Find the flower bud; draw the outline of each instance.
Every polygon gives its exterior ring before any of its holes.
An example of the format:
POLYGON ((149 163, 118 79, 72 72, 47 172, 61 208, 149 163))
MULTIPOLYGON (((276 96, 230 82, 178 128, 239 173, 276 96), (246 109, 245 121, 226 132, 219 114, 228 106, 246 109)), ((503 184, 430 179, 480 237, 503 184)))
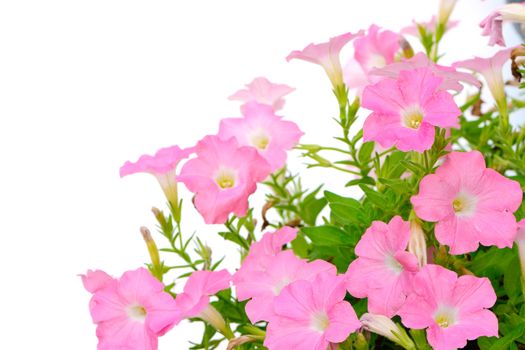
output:
POLYGON ((153 268, 153 275, 162 281, 162 277, 163 273, 158 250, 156 244, 151 235, 150 231, 145 227, 140 227, 140 231, 146 243, 147 247, 149 253, 153 268))
POLYGON ((415 349, 415 345, 408 335, 404 329, 395 323, 389 318, 383 315, 366 313, 362 315, 360 320, 363 325, 364 329, 369 331, 380 335, 385 337, 401 346, 406 349, 415 349))
POLYGON ((441 0, 439 6, 437 21, 438 25, 442 25, 445 26, 448 21, 451 14, 456 4, 457 0, 441 0))
POLYGON ((408 251, 413 254, 417 257, 419 267, 421 268, 427 264, 427 247, 424 232, 417 218, 410 221, 410 236, 408 244, 408 251))
POLYGON ((228 339, 233 339, 234 335, 222 316, 211 304, 208 304, 206 308, 197 316, 209 324, 222 334, 228 339))

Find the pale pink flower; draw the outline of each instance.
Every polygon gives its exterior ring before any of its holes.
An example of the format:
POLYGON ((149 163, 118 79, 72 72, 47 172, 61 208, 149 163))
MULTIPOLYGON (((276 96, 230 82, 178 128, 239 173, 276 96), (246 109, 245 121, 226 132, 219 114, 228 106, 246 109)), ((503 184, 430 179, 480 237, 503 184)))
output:
POLYGON ((346 294, 343 276, 338 276, 334 273, 325 272, 319 274, 311 281, 300 280, 292 283, 283 289, 280 295, 276 297, 273 304, 274 314, 268 325, 266 338, 264 344, 270 350, 294 349, 309 350, 326 350, 331 343, 341 343, 353 332, 359 329, 361 325, 351 304, 344 300, 346 294))
POLYGON ((476 57, 472 59, 465 60, 454 63, 453 66, 455 67, 468 69, 479 73, 483 76, 495 101, 500 108, 506 108, 506 100, 502 70, 503 65, 510 59, 511 52, 514 48, 509 48, 501 50, 491 57, 485 58, 476 57))
MULTIPOLYGON (((412 21, 412 25, 407 26, 401 29, 400 34, 404 34, 409 35, 416 37, 421 37, 420 28, 424 29, 425 32, 430 33, 434 33, 436 29, 437 21, 436 17, 432 16, 430 20, 426 22, 418 22, 414 20, 412 21)), ((455 27, 459 24, 459 21, 449 21, 447 24, 447 30, 451 29, 455 27)))
POLYGON ((297 50, 291 52, 287 57, 287 61, 294 59, 299 59, 320 65, 323 67, 334 87, 339 87, 343 85, 342 69, 339 56, 342 48, 349 42, 355 38, 363 34, 363 30, 355 34, 347 33, 332 38, 327 42, 319 44, 310 44, 301 51, 297 50))
POLYGON ((366 35, 355 39, 353 43, 355 49, 353 58, 349 60, 343 72, 346 85, 350 88, 356 88, 358 95, 361 95, 362 90, 365 86, 380 80, 379 76, 369 76, 369 72, 375 68, 381 68, 386 65, 394 62, 396 54, 400 49, 400 43, 399 45, 400 36, 392 31, 386 30, 381 30, 377 25, 371 25, 366 35))
POLYGON ((230 100, 238 100, 245 103, 254 102, 267 105, 272 106, 275 111, 282 109, 285 103, 284 97, 295 90, 295 89, 283 84, 277 84, 270 82, 266 77, 257 77, 250 83, 245 85, 247 89, 241 89, 229 97, 230 100))
POLYGON ((128 161, 120 168, 120 176, 123 177, 131 174, 140 173, 148 173, 154 175, 159 182, 168 200, 172 205, 177 206, 178 204, 177 186, 176 179, 176 167, 180 161, 190 156, 193 152, 193 148, 182 149, 177 146, 170 147, 159 149, 154 156, 146 155, 141 156, 135 163, 128 161))
POLYGON ((336 272, 335 266, 323 260, 317 260, 310 262, 297 258, 291 250, 287 250, 277 253, 272 259, 268 259, 263 269, 246 274, 240 278, 234 278, 234 282, 238 299, 243 300, 251 299, 246 305, 246 312, 251 322, 254 323, 263 320, 269 320, 273 314, 273 310, 272 306, 275 297, 280 294, 281 290, 293 281, 314 279, 317 274, 324 271, 336 272))
POLYGON ((209 304, 210 300, 210 296, 215 294, 220 291, 229 288, 232 276, 227 270, 224 269, 219 271, 196 271, 191 274, 186 282, 183 292, 177 295, 176 302, 177 306, 184 318, 197 317, 209 304))
POLYGON ((433 62, 423 53, 417 53, 415 56, 407 60, 390 64, 382 68, 372 70, 369 74, 397 79, 403 70, 410 70, 420 68, 427 68, 431 70, 433 74, 443 79, 439 89, 440 90, 453 90, 459 93, 463 88, 460 82, 467 83, 477 87, 481 86, 479 81, 471 74, 463 72, 458 72, 455 68, 439 65, 433 62))
POLYGON ((355 249, 356 258, 350 265, 346 273, 347 281, 346 287, 352 296, 359 298, 368 297, 368 309, 371 313, 384 315, 390 317, 394 316, 405 300, 406 296, 411 288, 411 281, 418 268, 417 258, 412 254, 406 251, 410 235, 410 227, 408 222, 403 221, 401 217, 395 215, 388 224, 378 221, 374 221, 361 238, 355 249))
POLYGON ((482 336, 498 336, 498 321, 496 317, 488 308, 492 307, 496 301, 496 295, 490 281, 486 278, 480 278, 469 275, 463 275, 458 278, 457 274, 438 265, 427 265, 420 270, 414 279, 414 289, 399 312, 403 324, 407 327, 414 329, 427 329, 427 340, 434 350, 450 350, 466 346, 468 340, 473 340, 482 336))
POLYGON ((486 167, 483 155, 477 151, 469 152, 453 152, 447 155, 443 164, 432 174, 426 176, 420 181, 419 193, 411 198, 417 216, 424 220, 437 223, 435 227, 435 236, 440 243, 450 246, 450 254, 461 254, 475 251, 480 243, 486 246, 495 245, 501 248, 506 247, 511 247, 516 236, 517 223, 513 214, 519 207, 522 200, 522 191, 518 182, 508 179, 494 170, 486 167))
POLYGON ((207 136, 195 146, 197 158, 186 161, 177 179, 185 184, 188 189, 195 194, 194 203, 207 224, 223 224, 227 219, 229 214, 233 213, 238 216, 244 216, 248 208, 248 198, 256 189, 257 183, 265 179, 270 173, 269 164, 251 147, 239 147, 238 143, 234 137, 228 140, 222 140, 217 136, 207 136))
POLYGON ((227 118, 221 120, 218 136, 222 139, 226 140, 234 136, 241 146, 249 146, 254 147, 257 151, 268 163, 272 172, 277 170, 285 165, 287 156, 286 151, 290 150, 296 145, 303 134, 295 123, 282 120, 282 117, 275 115, 271 106, 251 102, 243 106, 243 118, 227 118))
POLYGON ((210 296, 215 294, 220 291, 229 288, 232 276, 226 269, 218 271, 196 271, 191 274, 188 279, 181 294, 177 295, 176 304, 178 310, 183 318, 188 318, 197 317, 202 319, 224 334, 231 332, 222 316, 210 303, 210 296))
POLYGON ((517 22, 524 24, 525 22, 525 2, 523 3, 518 3, 506 4, 489 14, 480 24, 480 26, 483 30, 481 35, 490 37, 489 42, 489 46, 497 45, 506 46, 502 31, 502 27, 503 21, 517 22))
POLYGON ((414 150, 420 152, 430 149, 434 141, 435 133, 435 126, 444 128, 451 127, 458 127, 458 117, 461 113, 452 96, 447 92, 439 89, 443 79, 434 75, 429 68, 419 68, 413 70, 401 71, 397 79, 385 79, 364 89, 362 100, 362 106, 373 111, 367 118, 363 127, 363 141, 375 141, 385 148, 395 146, 402 151, 409 151, 414 150))
POLYGON ((165 333, 180 321, 181 317, 176 308, 176 303, 172 296, 164 291, 164 285, 152 276, 149 271, 143 268, 137 270, 125 272, 120 279, 114 279, 101 271, 89 272, 82 279, 86 289, 93 294, 90 304, 90 310, 93 321, 97 326, 98 350, 133 349, 156 350, 158 343, 157 338, 165 333))

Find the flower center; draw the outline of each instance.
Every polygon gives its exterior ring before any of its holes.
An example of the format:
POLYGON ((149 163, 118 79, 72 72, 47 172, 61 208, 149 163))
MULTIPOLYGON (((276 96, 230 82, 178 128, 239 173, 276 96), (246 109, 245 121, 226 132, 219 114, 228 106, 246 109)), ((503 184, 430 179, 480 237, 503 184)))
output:
POLYGON ((269 136, 262 130, 257 130, 256 132, 252 134, 250 138, 251 144, 255 147, 260 150, 265 150, 269 144, 270 140, 269 136))
POLYGON ((274 295, 279 295, 282 289, 288 285, 289 285, 291 281, 287 276, 276 283, 273 289, 274 295))
POLYGON ((220 168, 217 172, 215 176, 215 180, 218 186, 222 189, 227 189, 232 188, 235 186, 236 182, 236 173, 233 169, 225 168, 220 168))
POLYGON ((133 319, 140 322, 144 322, 146 317, 147 313, 146 309, 143 306, 139 305, 133 305, 129 307, 126 309, 128 316, 133 319))
POLYGON ((311 328, 319 332, 324 332, 328 327, 330 322, 327 313, 323 311, 321 311, 314 314, 311 319, 311 328))
POLYGON ((381 68, 387 65, 387 62, 384 56, 380 54, 372 54, 367 61, 367 65, 369 69, 376 68, 381 68))
POLYGON ((423 114, 419 106, 413 106, 406 109, 402 112, 402 122, 405 127, 413 129, 419 129, 423 121, 423 114))
POLYGON ((455 308, 442 305, 438 307, 438 308, 434 315, 434 319, 437 325, 441 327, 442 328, 446 328, 455 324, 456 323, 457 315, 457 311, 455 308))
POLYGON ((385 263, 388 268, 392 271, 397 274, 400 274, 403 270, 403 266, 399 263, 395 257, 391 255, 387 255, 385 258, 385 263))
POLYGON ((452 207, 457 216, 470 216, 475 212, 477 201, 476 197, 468 193, 464 192, 460 192, 452 201, 452 207))

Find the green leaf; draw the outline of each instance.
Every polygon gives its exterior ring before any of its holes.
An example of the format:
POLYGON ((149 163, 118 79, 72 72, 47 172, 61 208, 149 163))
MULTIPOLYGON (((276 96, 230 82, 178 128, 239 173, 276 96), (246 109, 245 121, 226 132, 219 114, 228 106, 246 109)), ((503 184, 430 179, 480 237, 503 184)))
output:
POLYGON ((494 342, 493 345, 488 349, 493 350, 507 350, 515 340, 519 338, 524 334, 525 330, 525 322, 523 322, 520 324, 511 331, 504 336, 494 342))
POLYGON ((368 163, 371 157, 371 155, 374 149, 375 145, 373 141, 369 142, 367 142, 363 143, 360 149, 358 154, 358 158, 361 163, 368 163))
POLYGON ((375 180, 372 178, 367 176, 362 178, 352 180, 346 183, 345 186, 345 187, 349 187, 362 184, 375 185, 375 180))
POLYGON ((301 232, 302 232, 311 240, 313 244, 324 246, 334 246, 353 245, 357 242, 346 232, 334 226, 330 225, 322 225, 324 226, 310 227, 305 227, 301 228, 301 232))

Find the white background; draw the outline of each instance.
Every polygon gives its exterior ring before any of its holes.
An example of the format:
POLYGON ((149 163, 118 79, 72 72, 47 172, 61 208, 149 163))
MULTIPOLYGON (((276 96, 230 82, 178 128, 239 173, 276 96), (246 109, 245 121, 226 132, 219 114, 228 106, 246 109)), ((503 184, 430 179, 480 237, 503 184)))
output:
MULTIPOLYGON (((155 228, 149 210, 152 205, 163 207, 164 199, 153 177, 140 174, 120 180, 118 170, 122 162, 173 144, 191 146, 204 135, 216 133, 220 117, 239 116, 238 103, 229 101, 227 97, 257 76, 263 75, 274 81, 298 88, 288 99, 282 115, 298 123, 306 135, 302 142, 328 143, 336 127, 330 119, 337 111, 328 81, 320 68, 300 61, 286 62, 284 58, 291 51, 345 32, 366 28, 373 22, 396 31, 413 20, 427 21, 437 9, 436 0, 298 1, 269 0, 261 1, 161 1, 67 0, 37 1, 13 0, 0 2, 0 297, 0 349, 96 349, 96 336, 87 307, 90 296, 83 288, 77 275, 89 268, 100 268, 118 277, 125 270, 136 268, 149 259, 137 228, 142 225, 155 228)), ((461 21, 461 25, 445 37, 445 63, 495 51, 486 47, 487 39, 480 37, 479 21, 502 1, 460 0, 453 18, 461 21)), ((226 253, 232 255, 227 266, 233 267, 237 259, 233 246, 225 244, 215 233, 220 227, 206 226, 190 206, 185 206, 185 232, 197 231, 200 237, 211 245, 217 259, 226 253)), ((188 339, 199 340, 200 326, 183 323, 160 340, 160 349, 186 349, 188 339)), ((341 190, 345 179, 323 175, 328 188, 341 190)), ((317 184, 320 172, 306 172, 306 182, 313 186, 317 184)), ((511 26, 506 26, 507 44, 518 43, 511 26)), ((183 189, 183 195, 189 204, 190 195, 183 189)))

